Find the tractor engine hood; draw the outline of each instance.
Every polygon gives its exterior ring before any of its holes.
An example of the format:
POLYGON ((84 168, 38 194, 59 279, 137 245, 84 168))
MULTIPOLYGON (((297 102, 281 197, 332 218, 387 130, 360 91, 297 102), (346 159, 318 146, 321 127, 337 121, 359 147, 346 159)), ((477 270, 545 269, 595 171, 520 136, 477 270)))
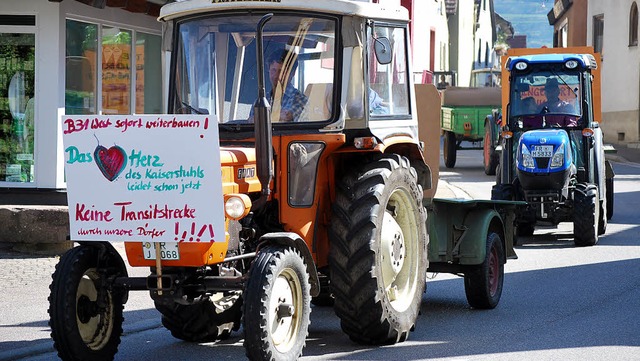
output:
POLYGON ((573 160, 571 143, 567 132, 561 129, 542 129, 540 130, 533 130, 525 132, 519 139, 516 162, 518 177, 524 189, 561 189, 565 187, 571 174, 576 172, 573 164, 573 160))
POLYGON ((256 166, 256 152, 255 148, 247 147, 221 147, 220 154, 221 158, 223 194, 240 193, 246 194, 253 193, 260 193, 261 189, 261 185, 257 175, 256 166))

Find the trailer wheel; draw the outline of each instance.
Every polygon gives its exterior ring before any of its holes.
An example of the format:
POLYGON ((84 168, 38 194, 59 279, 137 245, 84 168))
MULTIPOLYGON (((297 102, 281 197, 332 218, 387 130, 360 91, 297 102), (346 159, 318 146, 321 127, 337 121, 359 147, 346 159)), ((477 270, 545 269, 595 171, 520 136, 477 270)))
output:
POLYGON ((342 329, 353 341, 366 344, 390 344, 406 340, 415 323, 419 311, 426 280, 428 236, 426 230, 426 211, 422 204, 423 191, 417 182, 417 174, 406 158, 396 155, 385 155, 348 176, 338 185, 329 235, 332 245, 329 258, 332 290, 335 297, 334 309, 341 322, 342 329))
POLYGON ((592 184, 580 183, 576 185, 574 197, 574 210, 573 214, 574 224, 574 242, 576 246, 592 246, 596 244, 598 240, 598 236, 599 204, 597 187, 592 184))
POLYGON ((606 204, 607 220, 611 220, 614 210, 614 179, 612 178, 607 178, 605 182, 606 200, 606 204))
POLYGON ((457 149, 456 138, 455 133, 449 131, 445 131, 444 137, 443 150, 443 155, 444 163, 447 168, 454 168, 456 161, 456 155, 457 149))
POLYGON ((490 232, 487 237, 486 246, 486 253, 484 262, 471 271, 464 274, 464 279, 465 291, 468 302, 471 307, 481 309, 492 309, 496 307, 500 300, 503 286, 504 274, 504 251, 501 238, 496 232, 490 232))
POLYGON ((499 161, 498 155, 496 154, 495 147, 492 141, 491 133, 492 129, 490 121, 485 121, 484 128, 483 153, 483 161, 484 171, 486 175, 496 175, 496 171, 499 161))
POLYGON ((302 257, 298 251, 290 247, 274 246, 267 246, 259 252, 249 272, 248 280, 245 290, 245 300, 243 308, 244 343, 247 357, 252 360, 296 360, 302 353, 310 321, 310 287, 306 266, 302 257))
POLYGON ((232 331, 237 331, 240 325, 242 300, 240 292, 226 292, 213 295, 200 302, 188 305, 175 303, 167 304, 160 302, 155 302, 155 307, 162 315, 162 325, 170 331, 173 337, 189 342, 210 342, 219 339, 225 339, 229 337, 232 331))
POLYGON ((112 360, 117 352, 122 332, 123 314, 122 294, 111 289, 105 278, 109 276, 105 270, 109 268, 119 268, 114 264, 101 264, 102 269, 97 268, 99 261, 99 248, 86 245, 81 245, 71 249, 64 254, 55 268, 50 287, 49 308, 51 335, 60 358, 66 360, 112 360))

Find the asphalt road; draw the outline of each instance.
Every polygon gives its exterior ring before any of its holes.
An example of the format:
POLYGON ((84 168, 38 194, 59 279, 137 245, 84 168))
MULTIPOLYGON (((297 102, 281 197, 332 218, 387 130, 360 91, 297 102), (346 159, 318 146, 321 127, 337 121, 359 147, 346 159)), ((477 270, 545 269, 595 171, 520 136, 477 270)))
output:
MULTIPOLYGON (((505 267, 506 274, 501 302, 495 310, 474 310, 467 305, 462 278, 451 275, 430 275, 421 310, 416 329, 405 343, 381 347, 369 347, 352 343, 340 329, 339 321, 330 307, 313 307, 308 339, 302 360, 633 360, 640 360, 640 213, 636 210, 640 201, 640 165, 632 163, 613 163, 616 172, 615 191, 615 211, 606 233, 595 247, 577 248, 573 245, 572 226, 568 224, 540 229, 515 249, 520 259, 509 261, 505 267)), ((26 272, 35 264, 41 265, 33 275, 4 274, 4 280, 20 278, 12 284, 17 291, 8 291, 0 295, 0 359, 52 360, 56 357, 52 349, 46 318, 48 283, 55 259, 35 258, 0 257, 0 267, 12 265, 26 272)), ((202 344, 190 344, 175 339, 160 325, 159 316, 145 292, 132 292, 130 300, 125 307, 125 331, 116 360, 236 360, 245 359, 241 333, 235 333, 226 341, 202 344)), ((459 151, 457 167, 453 169, 441 168, 441 176, 455 188, 457 194, 477 198, 489 198, 493 177, 483 175, 480 150, 459 151)))

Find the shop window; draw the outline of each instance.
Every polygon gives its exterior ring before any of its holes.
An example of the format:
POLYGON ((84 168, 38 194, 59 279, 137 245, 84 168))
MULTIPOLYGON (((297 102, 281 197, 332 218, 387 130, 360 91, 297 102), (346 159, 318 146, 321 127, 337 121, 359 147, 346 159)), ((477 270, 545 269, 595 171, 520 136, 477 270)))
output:
POLYGON ((98 25, 69 20, 66 23, 66 59, 65 114, 91 114, 96 113, 96 77, 97 37, 98 25))
POLYGON ((162 107, 162 86, 161 77, 157 74, 162 74, 161 61, 161 37, 156 35, 146 34, 138 31, 136 41, 136 63, 135 112, 150 114, 163 112, 162 107))
POLYGON ((35 79, 35 35, 31 33, 0 33, 0 86, 0 181, 11 182, 29 183, 34 182, 34 130, 36 122, 35 111, 35 95, 34 91, 35 79))
POLYGON ((162 74, 161 65, 161 36, 109 26, 104 26, 67 19, 67 43, 65 107, 67 114, 92 114, 97 113, 110 114, 151 113, 162 113, 162 93, 161 78, 157 74, 162 74), (101 79, 100 88, 97 79, 101 79), (101 44, 99 51, 96 44, 101 44), (98 52, 102 57, 97 58, 98 52))
POLYGON ((631 7, 629 19, 629 46, 638 46, 638 8, 636 2, 633 2, 631 7))

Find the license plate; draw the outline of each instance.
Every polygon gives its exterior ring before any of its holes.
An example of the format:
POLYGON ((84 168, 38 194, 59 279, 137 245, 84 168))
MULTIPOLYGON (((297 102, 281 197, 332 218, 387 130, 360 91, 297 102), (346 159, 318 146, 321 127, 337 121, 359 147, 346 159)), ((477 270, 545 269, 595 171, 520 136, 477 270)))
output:
POLYGON ((544 145, 540 146, 534 146, 532 153, 533 158, 541 158, 545 157, 548 158, 552 156, 553 150, 553 146, 551 145, 544 145))
MULTIPOLYGON (((179 250, 177 242, 160 242, 160 252, 161 260, 180 260, 180 255, 179 250)), ((143 242, 143 251, 144 259, 151 260, 156 260, 156 242, 143 242)))

